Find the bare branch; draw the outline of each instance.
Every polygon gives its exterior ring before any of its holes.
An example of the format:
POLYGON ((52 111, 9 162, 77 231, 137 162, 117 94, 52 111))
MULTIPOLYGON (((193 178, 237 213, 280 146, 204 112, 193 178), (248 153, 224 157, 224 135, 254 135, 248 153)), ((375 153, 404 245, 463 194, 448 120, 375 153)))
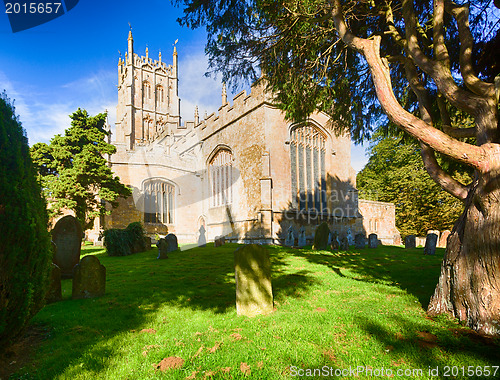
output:
POLYGON ((447 110, 444 98, 441 94, 438 94, 437 101, 438 107, 440 112, 442 124, 442 128, 445 133, 452 137, 459 138, 463 138, 476 137, 477 129, 476 127, 464 128, 455 128, 451 126, 451 121, 448 110, 447 110))
MULTIPOLYGON (((455 179, 441 168, 441 167, 437 161, 433 150, 427 145, 421 142, 421 154, 426 170, 430 176, 441 188, 457 198, 464 201, 467 195, 468 191, 467 187, 455 179)), ((433 123, 431 115, 431 103, 426 89, 419 77, 417 70, 413 63, 408 59, 405 64, 405 71, 411 87, 417 97, 419 105, 419 109, 423 120, 428 124, 432 125, 433 123)))
POLYGON ((339 35, 348 46, 363 54, 370 68, 377 96, 385 112, 392 121, 420 141, 428 145, 433 149, 469 166, 482 170, 484 166, 488 164, 485 157, 486 151, 478 147, 454 139, 405 110, 398 102, 393 92, 388 65, 380 56, 380 36, 376 36, 370 40, 360 38, 352 34, 347 27, 343 18, 342 8, 339 0, 330 0, 332 4, 332 17, 339 35))
POLYGON ((452 137, 457 138, 465 138, 476 137, 477 130, 475 127, 465 128, 454 128, 443 125, 443 129, 445 133, 452 137))
POLYGON ((459 59, 461 73, 466 85, 471 91, 480 96, 494 96, 494 85, 480 80, 475 73, 472 64, 472 53, 474 40, 469 27, 469 9, 467 4, 459 6, 452 1, 446 0, 446 11, 454 17, 457 23, 459 33, 460 45, 460 61, 459 59))
POLYGON ((468 193, 468 187, 456 180, 441 168, 437 161, 433 150, 428 146, 421 142, 420 141, 421 150, 421 154, 426 170, 432 179, 446 191, 453 196, 464 202, 468 193))
POLYGON ((442 62, 445 67, 450 68, 450 61, 449 54, 447 48, 445 44, 444 35, 444 25, 443 21, 444 13, 444 0, 435 0, 434 3, 433 31, 433 39, 434 49, 436 60, 442 62))
POLYGON ((407 46, 407 50, 410 56, 417 66, 433 78, 440 92, 455 106, 471 114, 475 115, 479 113, 482 105, 483 98, 473 94, 460 88, 455 81, 451 73, 450 69, 445 66, 442 62, 437 62, 429 58, 423 53, 418 44, 415 15, 413 5, 413 1, 407 0, 403 0, 403 16, 405 20, 407 46))

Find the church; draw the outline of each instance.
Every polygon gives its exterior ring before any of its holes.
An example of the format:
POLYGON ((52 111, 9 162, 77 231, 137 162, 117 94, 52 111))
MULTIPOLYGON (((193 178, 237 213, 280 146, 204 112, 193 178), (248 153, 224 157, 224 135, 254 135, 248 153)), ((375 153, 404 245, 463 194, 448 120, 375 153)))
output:
POLYGON ((243 91, 229 101, 223 84, 221 91, 221 105, 217 111, 200 118, 197 108, 191 121, 182 121, 180 114, 180 99, 178 95, 178 56, 175 46, 171 65, 164 62, 160 53, 158 59, 151 59, 147 49, 144 57, 135 53, 132 33, 130 30, 125 58, 118 61, 118 100, 115 131, 111 141, 118 151, 110 157, 109 165, 121 181, 132 189, 133 195, 119 204, 104 221, 105 228, 125 228, 130 222, 140 221, 149 236, 155 237, 175 232, 180 243, 202 243, 224 235, 228 241, 244 243, 283 244, 286 236, 292 230, 295 237, 301 229, 311 243, 315 227, 324 221, 341 236, 376 233, 383 244, 393 244, 399 242, 399 234, 395 226, 395 206, 389 203, 358 200, 355 182, 356 174, 351 165, 350 138, 347 134, 338 136, 333 132, 332 121, 326 114, 319 112, 300 122, 287 122, 283 112, 275 106, 262 78, 254 83, 249 94, 243 91))

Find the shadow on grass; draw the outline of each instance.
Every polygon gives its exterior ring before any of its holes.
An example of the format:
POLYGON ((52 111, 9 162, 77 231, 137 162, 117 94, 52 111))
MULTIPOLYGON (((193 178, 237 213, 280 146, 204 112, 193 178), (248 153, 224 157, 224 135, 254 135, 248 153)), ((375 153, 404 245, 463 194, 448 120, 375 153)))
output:
MULTIPOLYGON (((463 366, 458 367, 454 362, 450 361, 450 356, 463 358, 462 363, 468 363, 475 370, 478 365, 482 371, 485 366, 498 366, 500 357, 499 346, 500 340, 482 336, 467 328, 458 328, 454 322, 443 316, 439 318, 439 324, 429 324, 429 320, 417 323, 400 317, 388 317, 389 321, 384 321, 385 325, 368 317, 360 317, 356 319, 355 323, 383 345, 386 354, 394 358, 393 362, 398 366, 405 363, 400 358, 411 358, 415 366, 423 370, 423 376, 430 378, 446 377, 464 379, 485 377, 475 374, 469 374, 462 372, 463 366), (391 331, 387 326, 395 326, 404 333, 391 331), (429 376, 430 370, 434 371, 433 376, 429 376), (444 373, 448 366, 448 374, 444 373)), ((490 367, 491 372, 495 370, 490 367)), ((465 367, 465 372, 469 368, 465 367)))
MULTIPOLYGON (((54 378, 69 369, 70 373, 81 361, 91 371, 97 374, 107 368, 109 359, 119 353, 116 348, 104 342, 123 332, 141 333, 142 329, 159 328, 150 324, 157 319, 158 308, 168 306, 178 309, 183 318, 188 318, 185 312, 207 311, 216 314, 235 313, 235 291, 233 253, 238 244, 228 244, 215 249, 211 243, 206 247, 170 253, 167 260, 157 260, 157 249, 124 257, 109 257, 98 247, 85 247, 81 254, 95 254, 106 268, 106 295, 99 298, 79 300, 71 300, 71 280, 63 280, 63 301, 48 305, 36 316, 34 323, 52 327, 50 334, 38 353, 44 372, 35 372, 37 378, 54 378), (106 353, 101 352, 104 343, 106 353)), ((316 281, 307 271, 286 268, 286 255, 280 255, 278 250, 270 250, 273 274, 273 294, 279 299, 287 297, 298 297, 316 281)))
POLYGON ((289 253, 299 257, 303 257, 312 263, 326 265, 339 276, 365 282, 389 284, 394 285, 416 296, 424 309, 426 309, 438 281, 441 263, 445 250, 439 247, 435 256, 423 255, 423 248, 419 248, 407 250, 401 247, 389 246, 380 246, 375 249, 352 249, 348 251, 332 252, 322 251, 312 254, 305 250, 290 250, 289 253))

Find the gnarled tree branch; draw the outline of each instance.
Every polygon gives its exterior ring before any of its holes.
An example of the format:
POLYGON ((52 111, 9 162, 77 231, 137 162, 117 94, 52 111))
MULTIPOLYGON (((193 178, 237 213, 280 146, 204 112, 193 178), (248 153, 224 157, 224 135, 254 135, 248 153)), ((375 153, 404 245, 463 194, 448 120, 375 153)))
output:
MULTIPOLYGON (((460 56, 459 61, 461 73, 467 88, 479 96, 493 96, 495 90, 493 84, 487 83, 480 80, 474 72, 472 61, 472 53, 474 40, 469 27, 469 12, 468 5, 465 4, 460 6, 449 0, 446 0, 446 11, 454 17, 457 23, 459 33, 460 47, 460 56)), ((445 1, 443 0, 435 0, 438 1, 445 1)))
POLYGON ((405 110, 398 102, 393 92, 388 65, 380 58, 380 37, 376 36, 371 40, 360 38, 352 34, 345 23, 339 0, 330 0, 332 5, 332 16, 339 36, 348 46, 363 54, 370 68, 377 96, 385 112, 392 121, 420 141, 434 149, 458 161, 482 171, 485 165, 488 166, 484 149, 454 139, 405 110))
POLYGON ((443 21, 444 11, 444 0, 435 0, 434 3, 433 33, 433 41, 435 56, 436 60, 442 62, 444 66, 450 68, 450 60, 448 50, 445 43, 444 36, 444 25, 443 21))
POLYGON ((407 50, 410 56, 417 66, 433 78, 440 92, 454 105, 458 108, 464 110, 469 113, 475 115, 479 113, 483 102, 483 97, 471 93, 460 88, 455 81, 451 73, 450 69, 441 62, 434 61, 426 56, 419 47, 417 38, 415 14, 412 0, 403 0, 403 15, 405 23, 407 46, 407 50))
POLYGON ((446 191, 453 196, 464 202, 468 193, 468 187, 456 180, 441 168, 441 167, 437 161, 433 150, 428 146, 421 142, 420 141, 421 150, 421 154, 426 170, 432 179, 446 191))
MULTIPOLYGON (((440 166, 436 159, 434 151, 426 144, 420 142, 421 150, 421 154, 426 170, 432 179, 444 190, 450 194, 463 201, 466 199, 468 191, 467 187, 455 179, 440 166)), ((431 103, 426 89, 419 77, 416 68, 411 60, 406 60, 405 67, 406 75, 409 81, 410 85, 418 100, 420 113, 423 121, 432 125, 433 121, 431 115, 431 103)))

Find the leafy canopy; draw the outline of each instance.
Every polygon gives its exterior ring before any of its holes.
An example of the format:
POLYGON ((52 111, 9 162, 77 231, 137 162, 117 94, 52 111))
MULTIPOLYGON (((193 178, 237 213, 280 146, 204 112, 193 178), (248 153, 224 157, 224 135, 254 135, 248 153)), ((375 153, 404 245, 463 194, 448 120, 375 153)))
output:
MULTIPOLYGON (((240 80, 255 81, 259 76, 259 71, 265 72, 269 87, 276 95, 276 101, 290 119, 301 120, 317 109, 324 111, 332 117, 338 130, 349 130, 353 139, 358 142, 369 138, 378 125, 384 124, 385 117, 376 96, 369 67, 362 56, 348 47, 339 36, 332 15, 335 1, 319 0, 244 0, 177 0, 173 2, 184 7, 184 16, 178 20, 180 24, 193 28, 205 26, 208 36, 206 51, 209 56, 209 71, 222 73, 223 79, 235 87, 240 80)), ((366 38, 381 37, 381 55, 390 62, 392 84, 395 95, 407 109, 413 112, 417 111, 417 100, 409 86, 404 67, 404 59, 408 56, 403 41, 390 31, 392 27, 404 36, 403 1, 371 0, 341 1, 345 22, 354 35, 366 38)), ((484 43, 494 39, 498 32, 499 25, 491 10, 493 6, 489 0, 477 0, 470 5, 470 24, 473 36, 484 43)), ((414 1, 419 42, 428 56, 433 58, 433 1, 414 1)), ((457 25, 451 16, 446 14, 444 20, 452 73, 459 79, 459 41, 457 25)), ((481 77, 491 80, 498 72, 491 74, 492 66, 483 60, 476 70, 487 73, 481 77)), ((436 97, 435 85, 428 83, 432 93, 436 97)), ((424 82, 432 82, 426 74, 422 74, 424 82)), ((480 61, 481 54, 477 51, 476 63, 480 61)), ((499 44, 490 46, 491 53, 499 44)))
POLYGON ((34 144, 31 149, 31 154, 33 161, 37 168, 46 197, 49 201, 49 210, 52 216, 58 215, 64 208, 73 210, 85 229, 90 228, 95 218, 109 213, 103 201, 109 202, 115 208, 118 204, 117 198, 131 196, 131 190, 121 183, 118 177, 114 176, 104 157, 116 153, 116 147, 106 142, 106 137, 109 133, 105 128, 106 114, 102 113, 95 116, 89 116, 86 110, 79 109, 71 115, 71 127, 66 130, 64 135, 55 135, 50 144, 40 143, 34 144))

